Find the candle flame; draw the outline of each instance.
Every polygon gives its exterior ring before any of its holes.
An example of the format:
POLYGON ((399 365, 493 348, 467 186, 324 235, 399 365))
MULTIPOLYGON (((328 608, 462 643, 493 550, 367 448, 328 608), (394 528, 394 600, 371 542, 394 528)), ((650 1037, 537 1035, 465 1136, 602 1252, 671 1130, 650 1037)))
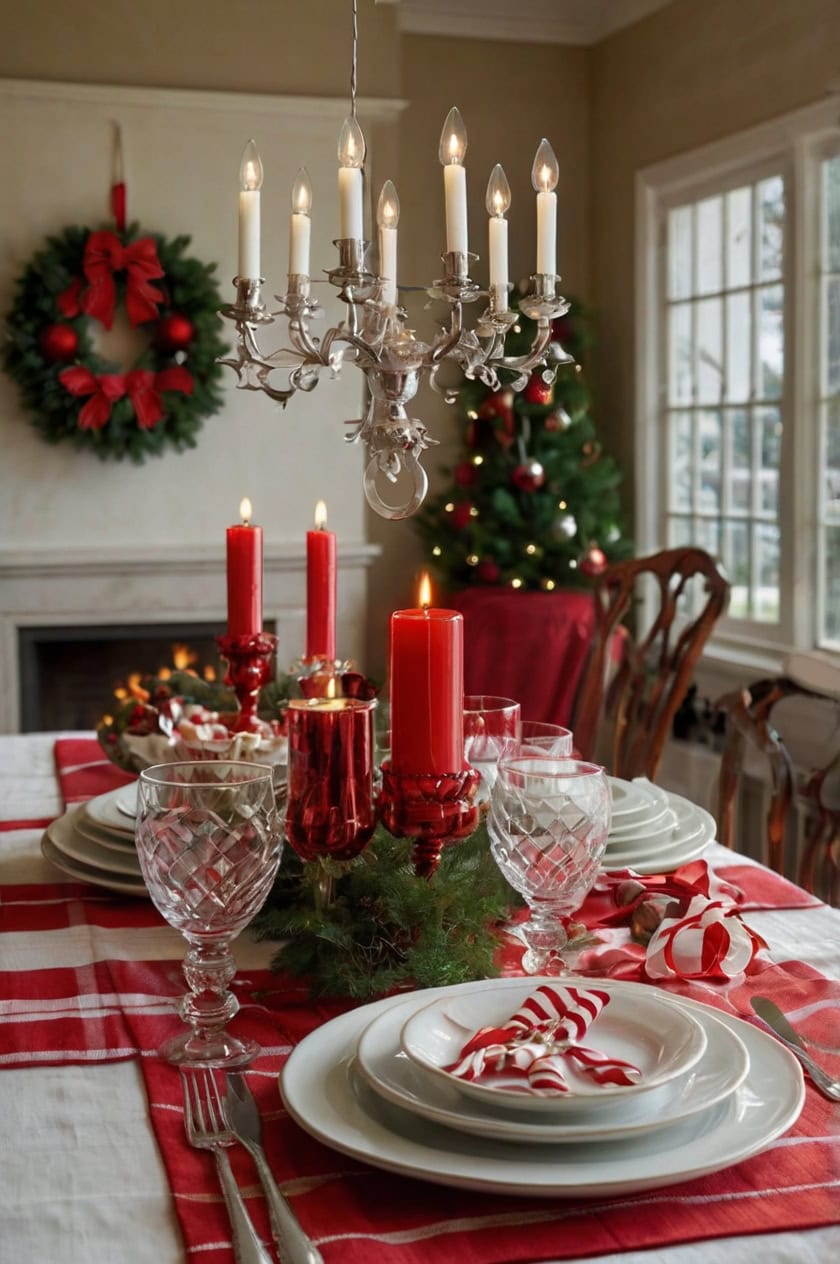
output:
POLYGON ((314 514, 315 527, 320 530, 325 528, 327 523, 327 508, 324 500, 319 500, 316 504, 314 514))
POLYGON ((248 497, 243 497, 240 503, 240 515, 243 525, 249 525, 252 514, 252 503, 248 497))
POLYGON ((420 579, 418 599, 418 604, 425 610, 431 606, 432 596, 431 584, 429 576, 427 572, 423 572, 420 579))
POLYGON ((334 676, 331 676, 327 682, 326 689, 326 699, 334 700, 336 696, 336 680, 334 676))

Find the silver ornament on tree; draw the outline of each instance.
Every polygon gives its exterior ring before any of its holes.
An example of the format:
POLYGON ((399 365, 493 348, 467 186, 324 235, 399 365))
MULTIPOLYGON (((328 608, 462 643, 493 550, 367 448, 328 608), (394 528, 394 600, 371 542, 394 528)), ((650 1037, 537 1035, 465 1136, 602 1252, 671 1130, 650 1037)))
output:
POLYGON ((541 463, 534 458, 529 456, 527 450, 527 441, 530 437, 530 421, 527 416, 522 418, 522 432, 517 439, 519 458, 519 463, 511 473, 511 480, 514 486, 520 491, 532 493, 542 487, 545 482, 545 472, 541 463))
POLYGON ((570 513, 565 513, 556 518, 551 525, 550 530, 551 535, 558 540, 569 540, 573 538, 577 531, 577 523, 575 517, 570 513))
POLYGON ((568 429, 572 424, 573 419, 564 407, 561 405, 546 417, 544 422, 544 426, 547 431, 554 432, 562 432, 568 429))

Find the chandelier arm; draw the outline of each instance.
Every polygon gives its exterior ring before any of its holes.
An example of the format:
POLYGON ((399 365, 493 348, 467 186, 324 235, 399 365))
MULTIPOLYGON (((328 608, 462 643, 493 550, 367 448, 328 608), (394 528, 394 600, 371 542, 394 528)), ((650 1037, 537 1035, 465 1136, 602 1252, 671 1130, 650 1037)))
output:
POLYGON ((524 355, 516 357, 506 356, 499 357, 495 362, 494 367, 520 372, 529 370, 544 362, 551 339, 551 325, 549 321, 540 320, 538 329, 529 352, 524 355))
POLYGON ((432 365, 437 365, 457 347, 462 337, 464 331, 463 320, 463 308, 461 303, 456 301, 452 304, 450 332, 434 345, 428 362, 432 365))
POLYGON ((308 360, 313 360, 323 364, 322 351, 318 344, 319 340, 314 339, 310 336, 307 323, 298 317, 289 320, 288 332, 296 350, 308 360))

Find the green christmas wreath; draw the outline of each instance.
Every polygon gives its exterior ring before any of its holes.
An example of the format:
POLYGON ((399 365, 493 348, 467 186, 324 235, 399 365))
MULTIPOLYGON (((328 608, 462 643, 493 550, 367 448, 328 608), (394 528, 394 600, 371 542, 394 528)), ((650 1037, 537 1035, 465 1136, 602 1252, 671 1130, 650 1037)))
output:
POLYGON ((205 417, 217 412, 223 400, 218 384, 222 370, 216 361, 226 351, 217 314, 221 301, 214 275, 215 267, 187 255, 190 237, 142 234, 135 223, 120 231, 69 227, 52 238, 31 259, 16 282, 15 299, 7 317, 3 365, 17 383, 32 423, 49 443, 68 441, 105 459, 127 457, 140 464, 147 455, 160 455, 168 443, 180 451, 197 445, 195 437, 205 417), (109 362, 95 352, 93 336, 97 323, 109 330, 121 304, 131 325, 147 334, 147 345, 129 369, 109 362))

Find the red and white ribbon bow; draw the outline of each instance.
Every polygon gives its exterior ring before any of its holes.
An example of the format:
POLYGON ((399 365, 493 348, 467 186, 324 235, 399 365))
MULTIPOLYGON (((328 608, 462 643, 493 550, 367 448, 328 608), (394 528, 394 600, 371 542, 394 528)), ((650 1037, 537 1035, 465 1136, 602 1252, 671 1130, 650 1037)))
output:
POLYGON ((627 1085, 640 1079, 639 1069, 624 1061, 578 1044, 610 999, 609 993, 598 989, 542 985, 524 1001, 515 1014, 503 1026, 481 1028, 465 1043, 457 1061, 446 1069, 455 1076, 472 1081, 503 1076, 513 1078, 511 1089, 545 1095, 561 1094, 571 1091, 565 1075, 571 1064, 600 1085, 610 1084, 627 1085))
POLYGON ((680 978, 687 979, 732 979, 746 971, 758 951, 766 946, 763 940, 742 921, 734 907, 725 905, 722 901, 709 901, 701 894, 693 899, 684 915, 663 920, 652 936, 647 948, 645 971, 648 977, 654 979, 680 978))

